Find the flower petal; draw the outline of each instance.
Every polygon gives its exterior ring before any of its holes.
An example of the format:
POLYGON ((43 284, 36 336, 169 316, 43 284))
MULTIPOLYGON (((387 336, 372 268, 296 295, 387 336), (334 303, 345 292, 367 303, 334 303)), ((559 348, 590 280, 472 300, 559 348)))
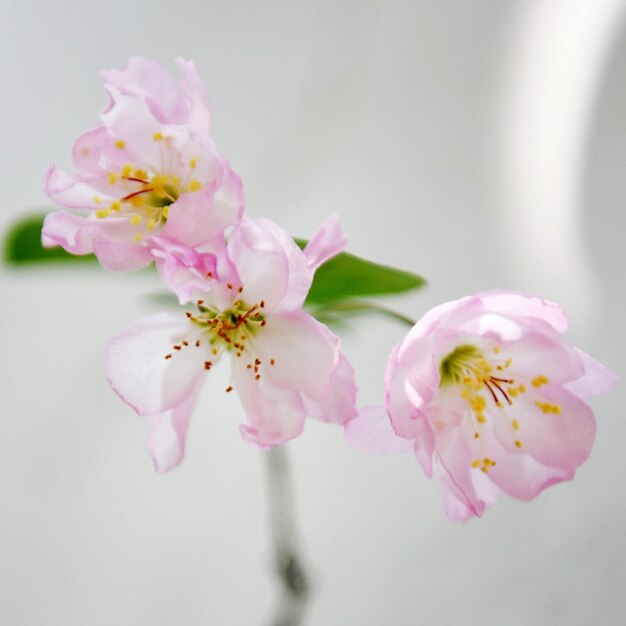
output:
POLYGON ((339 216, 335 212, 327 217, 311 238, 305 248, 304 253, 308 260, 308 265, 310 269, 314 271, 321 265, 344 250, 347 242, 342 230, 339 216))
POLYGON ((204 349, 192 345, 199 336, 198 331, 184 318, 166 313, 160 313, 139 320, 111 340, 108 347, 106 361, 106 371, 109 382, 118 395, 141 415, 151 415, 171 409, 185 401, 194 391, 205 371, 203 365, 206 353, 204 349), (181 345, 185 340, 190 344, 187 348, 181 345), (180 350, 173 350, 174 345, 182 346, 180 350), (173 357, 165 358, 169 353, 173 357))
POLYGON ((313 273, 308 267, 308 260, 289 235, 274 223, 267 219, 252 220, 244 217, 230 236, 228 244, 229 255, 239 272, 240 278, 245 289, 243 297, 249 302, 255 303, 264 300, 268 313, 275 310, 282 311, 294 310, 301 307, 312 282, 313 273))
POLYGON ((42 243, 44 247, 51 247, 59 245, 72 254, 81 255, 93 253, 93 239, 97 232, 97 224, 84 218, 62 211, 57 211, 46 215, 42 229, 42 243))
POLYGON ((241 434, 247 442, 256 447, 265 448, 283 443, 299 435, 304 428, 305 410, 300 394, 290 389, 277 387, 266 379, 256 380, 252 370, 247 369, 241 359, 233 360, 233 386, 238 393, 245 411, 247 424, 240 426, 241 434))
POLYGON ((187 429, 190 415, 192 411, 201 385, 200 384, 179 404, 167 411, 149 416, 149 436, 147 444, 147 448, 153 460, 156 471, 160 474, 164 473, 177 466, 184 458, 187 429))
POLYGON ((340 343, 338 338, 329 331, 327 327, 316 320, 311 316, 301 311, 284 314, 275 314, 267 317, 267 324, 257 335, 250 339, 250 346, 261 362, 260 374, 276 386, 303 393, 315 400, 322 401, 326 398, 328 386, 338 367, 340 358, 340 343))
POLYGON ((195 247, 207 242, 217 234, 221 233, 228 227, 235 224, 244 205, 240 204, 234 206, 223 200, 227 192, 222 190, 221 195, 217 195, 215 184, 211 184, 200 190, 192 193, 185 193, 169 207, 167 222, 161 232, 162 236, 175 240, 190 246, 195 247))
POLYGON ((356 417, 345 424, 345 434, 347 443, 367 453, 382 454, 396 454, 413 452, 415 445, 413 439, 406 439, 398 436, 393 429, 386 411, 383 406, 370 406, 362 409, 356 417))
POLYGON ((606 367, 578 348, 573 348, 581 359, 584 371, 583 375, 573 381, 566 384, 567 389, 582 400, 586 400, 606 392, 619 380, 618 376, 606 367))
POLYGON ((147 266, 152 262, 153 258, 148 249, 144 246, 102 237, 93 240, 93 245, 94 251, 100 262, 105 268, 114 271, 123 271, 139 269, 147 266))
POLYGON ((323 400, 316 401, 306 396, 303 398, 307 413, 307 417, 330 423, 343 424, 357 416, 356 401, 357 387, 353 368, 345 356, 341 354, 339 364, 327 389, 323 400))

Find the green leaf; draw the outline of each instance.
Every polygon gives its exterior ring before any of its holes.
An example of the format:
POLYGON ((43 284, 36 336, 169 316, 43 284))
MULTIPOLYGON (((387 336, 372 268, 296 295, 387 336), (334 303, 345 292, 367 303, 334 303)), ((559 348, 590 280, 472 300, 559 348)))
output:
POLYGON ((4 260, 11 264, 17 264, 47 262, 78 263, 82 264, 95 262, 95 258, 93 254, 79 256, 70 254, 59 246, 51 248, 44 248, 41 244, 41 230, 45 215, 30 215, 19 220, 13 224, 4 237, 4 260))
MULTIPOLYGON (((426 281, 418 275, 405 271, 374 263, 345 252, 332 258, 317 269, 313 282, 306 301, 310 304, 321 304, 356 297, 368 297, 395 294, 417 289, 425 285, 426 281)), ((306 240, 295 238, 296 242, 300 248, 304 248, 307 244, 306 240)))

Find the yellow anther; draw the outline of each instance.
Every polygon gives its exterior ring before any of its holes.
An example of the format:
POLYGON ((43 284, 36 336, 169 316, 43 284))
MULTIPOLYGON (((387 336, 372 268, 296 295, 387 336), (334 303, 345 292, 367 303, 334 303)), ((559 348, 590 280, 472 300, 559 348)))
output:
POLYGON ((169 207, 167 206, 163 208, 161 213, 162 213, 163 218, 167 219, 168 217, 169 211, 169 207))
POLYGON ((488 473, 488 468, 486 466, 482 466, 484 467, 481 467, 481 471, 486 474, 488 473))
POLYGON ((494 346, 493 350, 495 354, 499 354, 501 350, 500 346, 496 346, 498 345, 494 346))
POLYGON ((475 460, 471 462, 471 466, 472 468, 476 468, 480 467, 481 463, 481 461, 479 460, 475 460))
POLYGON ((518 388, 520 393, 523 394, 525 393, 526 389, 524 385, 522 384, 520 384, 518 388))
POLYGON ((114 185, 116 183, 117 179, 117 174, 114 172, 109 172, 108 175, 108 182, 112 185, 114 185))
POLYGON ((137 242, 138 242, 142 239, 143 235, 142 233, 136 233, 134 237, 134 241, 137 242))
POLYGON ((542 385, 546 384, 550 381, 549 380, 546 376, 542 375, 538 375, 531 381, 533 386, 537 388, 541 387, 542 385))
POLYGON ((215 355, 217 355, 218 352, 216 348, 213 348, 212 350, 212 354, 215 355))
POLYGON ((155 132, 153 136, 153 139, 156 141, 161 141, 163 140, 163 136, 161 132, 155 132))
POLYGON ((194 192, 199 190, 202 188, 202 184, 196 179, 191 179, 188 185, 188 189, 190 192, 194 192))
POLYGON ((514 398, 518 396, 519 393, 517 388, 513 387, 509 387, 507 390, 508 394, 512 397, 514 398))
POLYGON ((512 359, 510 357, 505 363, 504 367, 507 368, 509 368, 512 363, 512 359))
POLYGON ((150 219, 147 224, 147 230, 151 231, 154 227, 156 223, 155 219, 150 219))
POLYGON ((101 204, 102 200, 98 195, 94 195, 93 197, 93 201, 97 204, 101 204))
POLYGON ((476 439, 479 439, 480 437, 480 435, 477 431, 474 435, 475 440, 476 439))
POLYGON ((130 222, 133 225, 139 224, 142 220, 142 218, 140 215, 136 214, 131 217, 130 222))
POLYGON ((522 446, 522 442, 520 440, 516 440, 515 442, 515 446, 518 448, 521 448, 522 446))
POLYGON ((492 460, 488 458, 484 458, 483 461, 484 465, 489 466, 495 465, 495 464, 492 460))
POLYGON ((189 160, 189 166, 191 169, 195 169, 197 166, 197 158, 195 157, 189 160))
POLYGON ((562 410, 562 408, 558 405, 553 405, 552 408, 552 412, 556 414, 561 414, 562 410))
POLYGON ((123 167, 121 171, 121 177, 123 178, 127 178, 131 175, 132 169, 132 165, 128 163, 123 166, 123 167))
POLYGON ((105 218, 109 216, 111 212, 110 209, 100 209, 96 211, 96 216, 99 218, 105 218))
POLYGON ((145 180, 148 178, 148 174, 146 170, 142 169, 136 169, 134 173, 134 177, 140 179, 145 180))
POLYGON ((177 187, 180 186, 180 177, 175 175, 174 174, 171 178, 173 185, 177 187))
POLYGON ((119 201, 115 200, 116 201, 111 202, 110 207, 111 211, 115 211, 116 212, 121 210, 121 204, 119 201))
POLYGON ((487 420, 484 415, 480 414, 479 413, 476 417, 478 422, 481 424, 483 424, 487 422, 487 420))
POLYGON ((126 146, 125 141, 121 140, 116 140, 114 146, 119 149, 122 149, 126 146))
POLYGON ((519 422, 517 419, 513 419, 512 422, 512 426, 515 431, 519 430, 519 422))

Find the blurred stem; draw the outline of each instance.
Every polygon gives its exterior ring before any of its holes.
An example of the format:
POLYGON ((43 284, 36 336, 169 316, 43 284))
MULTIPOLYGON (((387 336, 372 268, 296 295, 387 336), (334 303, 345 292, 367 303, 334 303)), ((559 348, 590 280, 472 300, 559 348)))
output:
POLYGON ((265 454, 267 466, 270 527, 273 541, 276 573, 281 586, 280 599, 271 626, 299 626, 302 621, 308 597, 309 588, 307 578, 301 564, 297 540, 295 513, 287 454, 284 446, 270 448, 265 454))

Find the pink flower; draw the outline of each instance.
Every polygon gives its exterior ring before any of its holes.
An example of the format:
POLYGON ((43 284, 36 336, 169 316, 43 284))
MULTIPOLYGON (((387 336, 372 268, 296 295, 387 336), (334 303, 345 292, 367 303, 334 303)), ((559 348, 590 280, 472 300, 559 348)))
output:
POLYGON ((356 446, 374 452, 414 452, 428 476, 436 475, 442 488, 448 517, 461 522, 482 514, 502 491, 521 500, 531 500, 547 487, 573 478, 576 470, 589 456, 595 436, 595 418, 585 400, 608 390, 617 380, 615 375, 584 352, 565 343, 562 336, 567 327, 567 318, 559 306, 536 297, 496 289, 442 305, 428 312, 393 350, 387 366, 385 408, 369 407, 346 427, 348 440, 356 446))
POLYGON ((47 215, 41 238, 45 246, 60 245, 73 254, 95 253, 104 267, 114 270, 137 269, 153 261, 146 242, 149 237, 160 234, 196 247, 241 218, 244 202, 241 182, 223 157, 218 154, 209 135, 210 118, 206 90, 191 61, 176 60, 182 75, 180 85, 156 63, 137 57, 131 59, 125 71, 110 70, 102 73, 111 101, 101 115, 102 123, 79 138, 74 145, 73 156, 76 174, 68 174, 52 166, 44 179, 44 189, 55 202, 70 209, 83 209, 89 212, 86 217, 62 211, 47 215))
POLYGON ((230 235, 226 249, 227 261, 217 259, 217 279, 210 257, 164 239, 155 238, 162 274, 183 301, 192 294, 196 301, 184 314, 161 313, 138 321, 110 342, 107 359, 107 376, 114 390, 141 415, 150 416, 149 449, 158 471, 163 472, 178 464, 183 458, 187 423, 200 387, 224 354, 230 357, 232 368, 231 382, 225 391, 238 393, 246 415, 246 424, 241 426, 242 435, 251 444, 263 448, 282 443, 301 434, 306 416, 340 424, 354 417, 356 388, 352 368, 340 351, 340 341, 323 325, 302 310, 303 303, 311 284, 317 259, 337 252, 343 240, 339 228, 332 228, 332 219, 321 228, 336 234, 327 236, 315 235, 308 254, 300 250, 286 232, 270 221, 243 218, 230 235))

